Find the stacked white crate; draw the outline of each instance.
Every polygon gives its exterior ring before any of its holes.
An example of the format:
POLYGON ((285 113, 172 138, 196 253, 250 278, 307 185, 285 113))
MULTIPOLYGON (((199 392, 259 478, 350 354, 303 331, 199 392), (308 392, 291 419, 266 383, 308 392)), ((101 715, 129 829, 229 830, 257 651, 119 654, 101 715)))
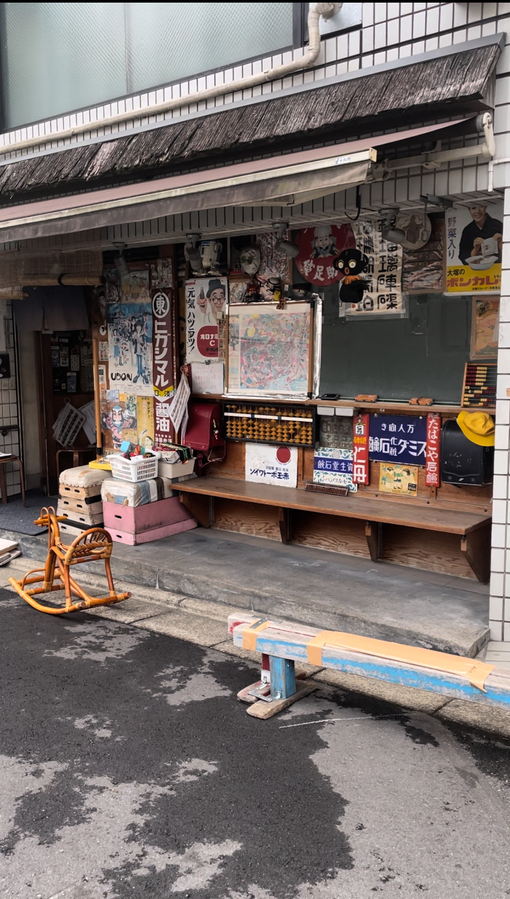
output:
POLYGON ((101 497, 101 483, 110 475, 108 471, 91 468, 87 465, 69 469, 62 472, 59 479, 59 496, 57 510, 58 516, 65 516, 66 521, 60 523, 60 530, 62 535, 67 535, 74 540, 78 536, 84 531, 92 527, 103 526, 103 509, 101 497))

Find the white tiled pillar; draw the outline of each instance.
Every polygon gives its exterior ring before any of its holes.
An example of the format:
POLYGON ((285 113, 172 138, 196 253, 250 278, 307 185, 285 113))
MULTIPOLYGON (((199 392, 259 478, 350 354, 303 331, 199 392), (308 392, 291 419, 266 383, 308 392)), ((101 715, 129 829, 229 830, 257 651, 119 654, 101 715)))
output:
MULTIPOLYGON (((16 387, 14 341, 14 327, 12 311, 12 303, 0 300, 0 326, 5 332, 6 349, 9 355, 11 378, 0 380, 0 452, 18 454, 20 450, 19 443, 17 393, 16 387), (14 430, 8 430, 5 434, 1 433, 1 425, 6 426, 14 426, 14 430)), ((18 467, 13 465, 6 465, 5 470, 7 492, 8 496, 19 494, 21 489, 18 467)))
POLYGON ((495 455, 493 498, 492 552, 491 557, 490 605, 490 639, 496 641, 510 641, 510 492, 509 488, 510 404, 510 188, 505 188, 502 274, 499 337, 496 415, 495 455))

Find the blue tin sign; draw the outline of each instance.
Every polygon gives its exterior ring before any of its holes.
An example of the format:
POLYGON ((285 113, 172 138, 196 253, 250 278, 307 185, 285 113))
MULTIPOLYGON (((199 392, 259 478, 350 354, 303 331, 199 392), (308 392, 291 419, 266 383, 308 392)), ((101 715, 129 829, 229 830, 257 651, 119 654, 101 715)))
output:
POLYGON ((427 417, 370 414, 369 431, 369 460, 388 462, 386 461, 422 466, 426 465, 427 417))
POLYGON ((353 451, 330 447, 320 447, 315 450, 314 460, 313 483, 334 485, 347 487, 350 492, 357 492, 357 485, 352 483, 353 451))

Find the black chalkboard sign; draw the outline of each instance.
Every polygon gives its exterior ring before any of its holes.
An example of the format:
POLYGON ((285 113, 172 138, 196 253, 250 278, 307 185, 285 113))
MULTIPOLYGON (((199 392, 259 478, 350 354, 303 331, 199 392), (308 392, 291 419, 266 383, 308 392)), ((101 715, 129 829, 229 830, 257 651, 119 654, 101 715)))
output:
POLYGON ((438 404, 461 404, 465 364, 469 359, 470 329, 472 298, 461 296, 449 298, 438 294, 426 294, 409 297, 409 318, 389 320, 378 318, 364 320, 340 319, 338 315, 338 286, 325 289, 322 347, 320 393, 338 393, 342 399, 351 399, 360 394, 377 394, 380 400, 407 401, 413 396, 430 397, 438 404))

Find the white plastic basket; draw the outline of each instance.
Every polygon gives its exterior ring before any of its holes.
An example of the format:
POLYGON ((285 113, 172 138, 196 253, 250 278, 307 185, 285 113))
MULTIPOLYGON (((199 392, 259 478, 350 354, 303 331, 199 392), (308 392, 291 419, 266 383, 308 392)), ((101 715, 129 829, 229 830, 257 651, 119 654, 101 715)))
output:
POLYGON ((124 481, 137 482, 157 477, 158 473, 158 466, 159 454, 153 454, 136 456, 130 459, 126 459, 121 455, 113 455, 107 457, 111 465, 112 473, 113 478, 124 480, 124 481))

